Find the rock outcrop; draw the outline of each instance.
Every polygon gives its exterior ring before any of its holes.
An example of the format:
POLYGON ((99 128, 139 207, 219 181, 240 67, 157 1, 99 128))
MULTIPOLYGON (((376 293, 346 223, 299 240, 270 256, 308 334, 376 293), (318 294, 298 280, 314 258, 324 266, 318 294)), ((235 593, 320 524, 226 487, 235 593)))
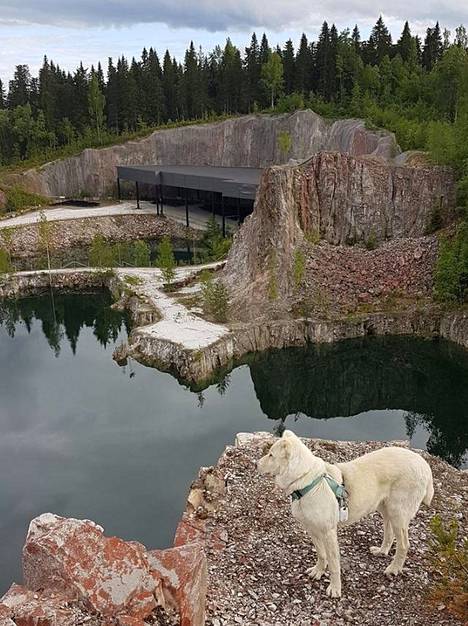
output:
POLYGON ((31 191, 47 196, 76 196, 83 195, 101 197, 116 194, 116 166, 132 164, 169 164, 266 167, 275 164, 285 163, 292 159, 301 161, 322 150, 336 150, 356 155, 373 155, 388 160, 400 153, 394 137, 391 133, 367 130, 362 120, 340 120, 331 124, 310 110, 276 116, 262 115, 250 115, 215 123, 200 124, 156 131, 146 138, 102 149, 86 149, 77 156, 55 161, 10 177, 9 182, 18 184, 31 191), (280 133, 289 133, 292 148, 287 152, 282 151, 278 141, 280 133))
POLYGON ((452 171, 439 167, 422 168, 393 166, 374 159, 337 153, 320 153, 311 158, 308 162, 298 166, 277 166, 267 169, 262 176, 254 210, 237 236, 227 261, 224 280, 232 287, 235 300, 249 303, 249 294, 265 301, 269 286, 273 279, 280 298, 290 295, 294 254, 307 239, 321 239, 332 244, 375 243, 388 239, 424 236, 435 206, 447 211, 455 203, 455 186, 452 171))
POLYGON ((206 557, 200 543, 190 543, 165 550, 150 551, 137 542, 126 542, 116 537, 106 538, 102 528, 90 521, 63 518, 52 514, 43 514, 31 522, 23 553, 24 587, 14 584, 0 601, 0 621, 3 616, 17 626, 31 626, 36 623, 45 626, 73 626, 80 623, 126 626, 145 626, 147 618, 154 624, 176 624, 175 620, 161 622, 156 618, 160 612, 174 610, 178 613, 180 626, 203 626, 205 618, 205 600, 207 585, 207 572, 206 557))

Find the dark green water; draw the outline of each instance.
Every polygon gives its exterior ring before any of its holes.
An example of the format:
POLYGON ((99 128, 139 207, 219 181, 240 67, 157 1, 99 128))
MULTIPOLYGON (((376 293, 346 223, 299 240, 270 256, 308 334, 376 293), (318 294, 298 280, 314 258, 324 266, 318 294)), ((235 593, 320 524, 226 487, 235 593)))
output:
POLYGON ((410 439, 413 445, 426 448, 456 465, 462 464, 467 447, 468 353, 448 343, 402 338, 371 338, 315 348, 286 350, 252 355, 218 384, 197 395, 182 386, 171 376, 133 363, 121 369, 111 359, 114 345, 126 337, 125 318, 109 309, 109 295, 55 297, 55 315, 49 298, 28 299, 0 309, 0 463, 0 594, 13 579, 20 581, 20 554, 29 521, 42 512, 92 519, 104 526, 107 533, 139 540, 151 547, 169 546, 190 484, 200 466, 213 463, 238 431, 268 430, 279 432, 286 426, 303 435, 341 439, 369 440, 410 439))

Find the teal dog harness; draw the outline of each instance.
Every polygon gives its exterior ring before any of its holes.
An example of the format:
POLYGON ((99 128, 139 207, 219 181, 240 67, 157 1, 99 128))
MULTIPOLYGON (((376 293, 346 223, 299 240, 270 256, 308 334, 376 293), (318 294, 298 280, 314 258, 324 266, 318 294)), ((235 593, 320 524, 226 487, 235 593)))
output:
POLYGON ((334 494, 340 505, 345 501, 348 495, 344 485, 340 484, 334 479, 330 476, 324 473, 315 478, 312 482, 301 489, 294 490, 291 495, 293 501, 298 501, 318 485, 322 479, 325 479, 332 490, 334 494))

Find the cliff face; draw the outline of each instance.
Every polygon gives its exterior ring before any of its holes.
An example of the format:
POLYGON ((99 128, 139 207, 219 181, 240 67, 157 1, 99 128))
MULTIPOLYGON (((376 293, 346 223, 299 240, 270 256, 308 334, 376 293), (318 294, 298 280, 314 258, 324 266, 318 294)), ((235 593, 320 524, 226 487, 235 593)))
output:
POLYGON ((104 196, 115 193, 116 165, 159 164, 172 164, 238 166, 265 167, 294 160, 304 160, 321 150, 336 150, 356 155, 372 155, 390 159, 400 153, 393 134, 367 130, 362 120, 339 120, 331 125, 312 111, 306 110, 290 114, 276 116, 258 115, 245 116, 217 123, 199 125, 156 131, 144 139, 102 149, 87 149, 77 156, 56 161, 14 176, 11 180, 34 192, 54 196, 62 195, 69 196, 83 194, 91 196, 104 196), (286 153, 279 148, 278 136, 286 131, 291 139, 291 149, 286 153))
MULTIPOLYGON (((394 166, 377 159, 337 153, 319 153, 303 164, 296 166, 278 166, 267 169, 264 173, 259 187, 254 211, 237 236, 228 259, 225 271, 225 280, 229 284, 238 303, 252 302, 265 300, 273 282, 280 298, 291 295, 294 256, 308 238, 313 237, 333 245, 403 238, 416 238, 424 235, 434 207, 449 208, 455 201, 455 186, 452 172, 446 168, 394 166)), ((366 266, 357 260, 357 274, 366 277, 366 266)), ((426 246, 420 252, 416 243, 413 247, 416 262, 424 254, 426 246)), ((426 252, 435 258, 430 246, 426 252)), ((361 256, 365 257, 365 250, 360 250, 361 256)), ((320 266, 321 260, 317 257, 316 262, 320 266)))

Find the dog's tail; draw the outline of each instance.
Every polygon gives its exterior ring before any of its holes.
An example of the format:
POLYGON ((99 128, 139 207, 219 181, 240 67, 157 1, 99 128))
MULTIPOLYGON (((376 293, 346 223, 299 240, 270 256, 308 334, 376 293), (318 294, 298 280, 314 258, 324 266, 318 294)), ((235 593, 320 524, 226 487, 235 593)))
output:
POLYGON ((429 479, 427 483, 425 497, 424 495, 423 501, 425 505, 430 506, 432 499, 434 495, 434 490, 432 472, 429 472, 429 479))

